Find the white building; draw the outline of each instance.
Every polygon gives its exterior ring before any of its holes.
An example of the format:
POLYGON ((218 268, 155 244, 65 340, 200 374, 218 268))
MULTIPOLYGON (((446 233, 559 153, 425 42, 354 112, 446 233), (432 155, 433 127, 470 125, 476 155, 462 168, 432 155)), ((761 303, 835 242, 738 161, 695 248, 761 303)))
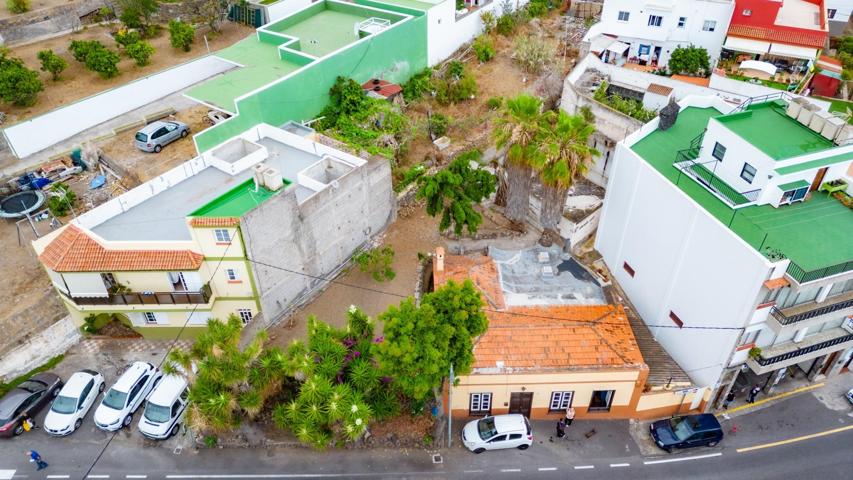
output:
POLYGON ((658 117, 617 144, 595 246, 653 334, 697 385, 715 388, 714 405, 735 385, 739 390, 756 383, 768 389, 778 383, 786 372, 815 380, 849 367, 853 353, 853 241, 853 211, 823 191, 829 181, 840 180, 850 194, 853 145, 839 145, 837 139, 844 121, 781 92, 773 99, 734 107, 720 98, 688 96, 658 117))
POLYGON ((853 9, 853 0, 826 0, 827 17, 829 25, 829 32, 832 37, 841 37, 849 21, 850 16, 853 9))
POLYGON ((711 59, 711 66, 718 60, 734 6, 734 0, 605 0, 600 21, 590 29, 583 40, 592 42, 592 50, 600 52, 604 61, 620 65, 626 62, 633 62, 647 65, 666 66, 672 51, 677 48, 692 45, 706 48, 711 59))

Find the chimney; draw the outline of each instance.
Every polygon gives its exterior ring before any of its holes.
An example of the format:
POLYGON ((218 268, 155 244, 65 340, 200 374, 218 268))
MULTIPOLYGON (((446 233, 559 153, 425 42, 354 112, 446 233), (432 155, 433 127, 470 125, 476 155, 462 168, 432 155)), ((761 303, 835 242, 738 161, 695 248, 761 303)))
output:
POLYGON ((444 267, 445 251, 443 247, 437 247, 435 251, 435 265, 436 271, 440 272, 444 272, 444 267))
POLYGON ((675 124, 680 108, 673 98, 671 98, 669 104, 662 109, 659 113, 660 118, 659 125, 660 130, 665 131, 675 124))
POLYGON ((375 85, 379 85, 380 83, 380 79, 376 78, 375 77, 372 81, 373 84, 375 85))

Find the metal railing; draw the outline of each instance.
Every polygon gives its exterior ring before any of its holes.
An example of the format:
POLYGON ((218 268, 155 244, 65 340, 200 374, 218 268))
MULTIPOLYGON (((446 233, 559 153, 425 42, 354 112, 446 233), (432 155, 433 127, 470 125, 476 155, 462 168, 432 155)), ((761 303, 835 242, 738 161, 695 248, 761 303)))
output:
POLYGON ((853 299, 849 299, 829 305, 826 305, 798 314, 787 316, 781 310, 775 306, 772 307, 770 313, 781 325, 790 325, 795 323, 838 311, 848 308, 853 307, 853 299))
POLYGON ((780 91, 774 93, 748 98, 729 113, 730 114, 745 111, 750 106, 755 103, 762 103, 773 100, 780 99, 791 101, 797 97, 785 91, 780 91))
POLYGON ((786 273, 800 284, 806 283, 853 270, 853 261, 849 261, 818 269, 807 271, 792 261, 791 260, 786 273))
MULTIPOLYGON (((716 175, 702 163, 694 161, 698 156, 699 152, 699 148, 688 148, 677 152, 674 164, 679 171, 692 178, 722 199, 732 207, 736 207, 756 202, 761 192, 760 188, 740 193, 716 175)), ((707 163, 712 163, 716 166, 718 162, 715 161, 707 163)), ((676 186, 680 180, 680 176, 676 182, 676 186)))
POLYGON ((755 360, 762 366, 766 366, 793 358, 811 353, 826 348, 853 340, 853 334, 849 334, 812 345, 790 352, 767 358, 759 355, 755 360))
POLYGON ((96 306, 119 305, 125 306, 136 305, 176 305, 207 304, 211 297, 211 291, 209 286, 205 285, 199 292, 131 292, 110 294, 106 297, 69 297, 75 304, 83 306, 96 306))

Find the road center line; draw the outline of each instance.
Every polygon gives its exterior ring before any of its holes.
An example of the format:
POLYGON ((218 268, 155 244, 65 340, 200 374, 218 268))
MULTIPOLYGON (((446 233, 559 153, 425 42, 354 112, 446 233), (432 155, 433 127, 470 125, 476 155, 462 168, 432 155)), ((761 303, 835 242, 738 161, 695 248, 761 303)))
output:
POLYGON ((723 454, 719 452, 717 453, 694 456, 689 457, 673 458, 666 459, 660 460, 644 461, 643 463, 646 465, 651 465, 656 464, 676 462, 708 458, 717 457, 723 454))
MULTIPOLYGON (((414 471, 412 472, 346 473, 315 473, 293 474, 169 474, 164 477, 168 479, 251 479, 255 478, 262 479, 270 478, 274 479, 327 478, 386 477, 427 476, 435 477, 444 475, 440 472, 432 471, 414 471)), ((482 472, 482 470, 471 472, 476 473, 482 472)))
POLYGON ((132 479, 143 479, 147 478, 147 475, 126 475, 125 478, 132 479))
POLYGON ((542 467, 538 468, 538 471, 555 471, 558 469, 555 467, 547 467, 543 468, 542 467))
POLYGON ((105 479, 110 478, 110 475, 93 475, 89 474, 91 475, 87 475, 87 478, 94 479, 105 479))
POLYGON ((500 471, 503 473, 519 472, 522 470, 518 469, 501 469, 500 471))
POLYGON ((848 426, 832 429, 812 434, 779 441, 750 447, 742 448, 735 450, 739 453, 742 453, 794 443, 837 433, 853 429, 853 425, 848 425, 848 426))
POLYGON ((462 472, 465 473, 482 473, 485 471, 481 470, 466 470, 462 472))
POLYGON ((610 467, 613 468, 626 467, 630 466, 630 463, 617 463, 615 464, 610 464, 610 467))
POLYGON ((68 475, 47 475, 46 478, 51 479, 67 479, 71 477, 68 475))
POLYGON ((582 466, 574 466, 574 469, 578 470, 589 469, 594 469, 594 465, 584 465, 582 466))

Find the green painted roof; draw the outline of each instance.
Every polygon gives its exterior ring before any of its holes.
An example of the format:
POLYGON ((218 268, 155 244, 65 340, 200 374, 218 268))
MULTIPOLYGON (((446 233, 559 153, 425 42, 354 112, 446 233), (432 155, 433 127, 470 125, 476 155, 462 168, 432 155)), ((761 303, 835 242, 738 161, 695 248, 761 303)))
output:
POLYGON ((255 33, 233 45, 216 53, 220 57, 244 66, 229 71, 191 88, 186 92, 187 96, 212 106, 234 113, 236 112, 235 99, 256 89, 264 86, 300 68, 297 64, 279 59, 278 49, 277 45, 260 41, 255 33))
POLYGON ((774 171, 778 174, 783 175, 831 165, 851 160, 853 160, 853 151, 841 154, 818 159, 794 165, 779 168, 774 171))
POLYGON ((754 248, 772 247, 780 250, 789 258, 806 270, 812 270, 837 264, 853 258, 853 242, 849 241, 853 229, 853 213, 837 200, 821 192, 812 192, 810 200, 778 208, 768 205, 742 207, 734 210, 693 179, 679 172, 673 165, 677 151, 688 147, 691 140, 703 131, 710 119, 721 115, 716 109, 688 107, 680 113, 674 126, 665 131, 655 130, 630 148, 682 191, 754 248))
POLYGON ((323 10, 291 26, 279 29, 275 28, 276 24, 270 25, 270 30, 285 34, 299 39, 300 50, 310 55, 321 57, 352 43, 360 39, 354 31, 354 25, 370 18, 367 16, 328 10, 323 10))
POLYGON ((777 186, 784 192, 794 190, 805 187, 807 187, 810 185, 808 181, 802 180, 795 181, 777 186))
MULTIPOLYGON (((262 187, 256 192, 253 179, 249 179, 191 213, 189 217, 239 217, 257 207, 277 193, 262 187)), ((290 185, 289 181, 284 179, 285 185, 290 185)))
POLYGON ((828 149, 834 147, 833 143, 797 121, 788 117, 785 111, 785 103, 781 101, 752 104, 746 111, 717 117, 715 118, 736 134, 775 160, 782 160, 828 149))
POLYGON ((426 11, 430 9, 436 5, 427 2, 423 2, 415 0, 373 0, 377 3, 383 3, 392 5, 396 5, 417 10, 426 11))

